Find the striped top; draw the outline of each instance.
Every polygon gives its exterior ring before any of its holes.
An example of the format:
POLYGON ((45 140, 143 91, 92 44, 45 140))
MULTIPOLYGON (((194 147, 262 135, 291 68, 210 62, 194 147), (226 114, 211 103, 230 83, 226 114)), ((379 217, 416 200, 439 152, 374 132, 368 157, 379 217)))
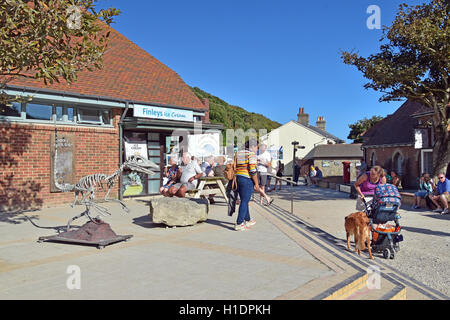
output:
POLYGON ((245 176, 243 177, 251 178, 249 177, 257 174, 257 168, 256 170, 257 163, 257 159, 256 154, 247 150, 241 150, 237 152, 236 167, 236 175, 245 176))

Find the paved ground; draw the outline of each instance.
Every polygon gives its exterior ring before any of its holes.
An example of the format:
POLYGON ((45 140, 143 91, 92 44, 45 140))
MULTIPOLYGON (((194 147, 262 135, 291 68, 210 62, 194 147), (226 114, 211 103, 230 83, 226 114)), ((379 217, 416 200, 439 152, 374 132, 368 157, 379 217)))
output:
MULTIPOLYGON (((315 278, 333 274, 331 270, 312 256, 273 225, 254 212, 254 217, 258 222, 251 231, 237 232, 233 230, 235 217, 227 217, 225 204, 213 205, 207 222, 191 227, 166 228, 165 226, 152 224, 148 216, 148 202, 140 200, 131 200, 126 203, 132 209, 130 214, 122 215, 117 204, 106 204, 114 214, 106 219, 118 235, 134 234, 130 241, 109 246, 102 250, 90 247, 52 243, 36 243, 37 237, 55 234, 53 230, 36 228, 21 215, 2 214, 0 221, 0 299, 209 299, 273 299, 299 287, 315 278), (73 264, 80 268, 81 289, 69 290, 66 283, 76 273, 67 268, 73 264)), ((64 226, 69 218, 80 212, 81 206, 74 209, 64 206, 27 213, 39 226, 64 226)))
MULTIPOLYGON (((408 206, 402 206, 399 212, 402 216, 400 223, 403 227, 404 241, 400 243, 401 249, 393 260, 385 260, 380 253, 375 255, 377 260, 446 295, 450 297, 450 247, 450 215, 441 215, 425 210, 413 210, 408 206)), ((295 204, 293 214, 328 233, 328 239, 340 245, 344 251, 346 236, 344 226, 344 217, 355 211, 356 200, 349 199, 348 194, 325 188, 300 186, 294 188, 295 192, 294 198, 295 204)), ((289 187, 280 192, 269 193, 276 198, 275 203, 286 210, 291 211, 289 187)))
MULTIPOLYGON (((118 235, 134 234, 130 241, 112 245, 102 250, 90 247, 52 243, 36 243, 37 237, 55 234, 54 230, 35 227, 20 214, 0 214, 0 299, 224 299, 274 299, 296 290, 315 279, 331 276, 336 273, 322 263, 270 222, 264 210, 257 210, 259 205, 252 204, 252 217, 258 221, 251 231, 237 232, 233 230, 236 216, 228 218, 224 202, 213 206, 207 222, 192 227, 172 228, 152 224, 148 216, 148 202, 144 200, 129 200, 130 214, 124 216, 116 203, 106 204, 114 214, 106 219, 118 235), (67 282, 73 274, 66 273, 70 265, 79 266, 81 274, 81 290, 68 290, 67 282)), ((450 216, 440 216, 430 212, 405 210, 401 209, 404 240, 402 247, 394 260, 386 260, 379 256, 376 259, 445 294, 450 296, 450 261, 449 244, 450 216)), ((327 239, 345 250, 344 217, 354 211, 355 201, 348 198, 347 194, 315 187, 296 187, 294 197, 295 201, 294 212, 299 219, 306 221, 327 239)), ((64 226, 69 218, 79 213, 82 207, 72 209, 68 205, 27 213, 39 226, 64 226)), ((276 199, 272 211, 277 207, 290 211, 290 195, 288 187, 279 193, 272 193, 276 199)))

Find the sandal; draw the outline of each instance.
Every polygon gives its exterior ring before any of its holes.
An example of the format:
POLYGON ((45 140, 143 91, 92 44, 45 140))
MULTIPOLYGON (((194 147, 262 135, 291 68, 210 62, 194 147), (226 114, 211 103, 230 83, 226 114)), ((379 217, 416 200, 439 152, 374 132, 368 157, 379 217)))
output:
POLYGON ((273 202, 274 200, 272 197, 271 199, 268 203, 267 205, 266 203, 266 206, 270 206, 273 202))

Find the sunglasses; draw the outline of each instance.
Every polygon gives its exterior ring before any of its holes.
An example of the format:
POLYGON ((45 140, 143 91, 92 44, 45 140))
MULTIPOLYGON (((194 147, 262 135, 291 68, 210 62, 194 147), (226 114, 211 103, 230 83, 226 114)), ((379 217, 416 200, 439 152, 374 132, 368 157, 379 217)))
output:
POLYGON ((441 179, 445 179, 445 177, 443 176, 437 178, 441 179))

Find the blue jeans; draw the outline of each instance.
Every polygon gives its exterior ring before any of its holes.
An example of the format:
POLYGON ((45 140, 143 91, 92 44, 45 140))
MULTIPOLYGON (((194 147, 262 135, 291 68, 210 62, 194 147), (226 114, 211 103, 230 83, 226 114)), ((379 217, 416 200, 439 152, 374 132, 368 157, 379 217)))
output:
POLYGON ((254 188, 254 184, 252 179, 243 176, 237 175, 236 179, 238 187, 238 191, 240 198, 240 202, 237 220, 237 225, 241 224, 245 221, 250 221, 249 204, 254 188))

